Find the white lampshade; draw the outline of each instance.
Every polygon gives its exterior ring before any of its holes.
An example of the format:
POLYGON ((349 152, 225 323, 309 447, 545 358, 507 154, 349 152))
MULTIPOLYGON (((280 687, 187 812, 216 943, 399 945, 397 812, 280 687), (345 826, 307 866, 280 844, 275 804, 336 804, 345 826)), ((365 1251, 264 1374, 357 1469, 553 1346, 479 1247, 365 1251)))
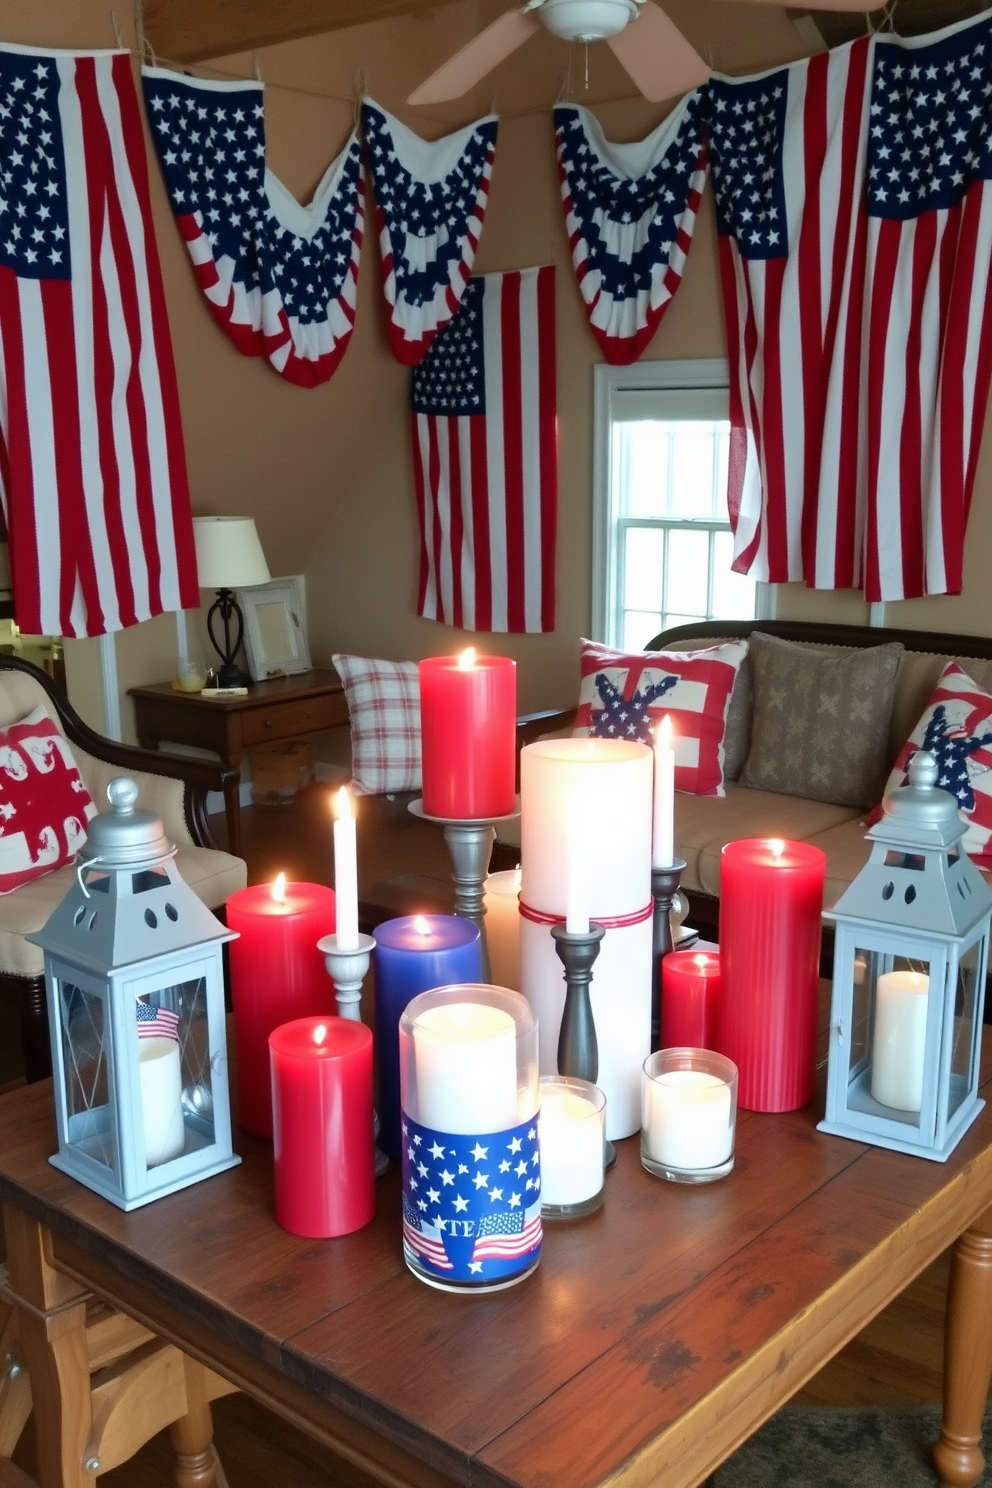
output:
POLYGON ((193 522, 199 586, 204 589, 239 588, 270 582, 270 574, 253 519, 239 516, 195 517, 193 522))

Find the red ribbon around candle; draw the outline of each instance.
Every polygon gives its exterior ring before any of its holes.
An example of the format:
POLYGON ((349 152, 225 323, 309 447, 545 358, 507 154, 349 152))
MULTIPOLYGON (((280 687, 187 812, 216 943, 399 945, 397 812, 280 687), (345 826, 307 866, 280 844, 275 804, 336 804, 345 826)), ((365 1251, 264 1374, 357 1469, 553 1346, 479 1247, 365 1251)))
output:
POLYGON ((742 1108, 760 1111, 787 1111, 806 1105, 814 1095, 821 913, 826 861, 824 852, 811 844, 768 839, 746 839, 725 844, 721 856, 720 901, 721 990, 717 1050, 733 1060, 739 1070, 738 1102, 742 1108))
POLYGON ((270 1036, 273 1123, 275 1207, 277 1222, 296 1235, 325 1238, 349 1233, 372 1221, 375 1210, 372 1032, 361 1022, 330 1017, 297 1019, 274 1030, 270 1036))
POLYGON ((717 1046, 720 981, 720 958, 718 952, 686 950, 667 954, 662 960, 661 1048, 685 1047, 715 1050, 717 1046))

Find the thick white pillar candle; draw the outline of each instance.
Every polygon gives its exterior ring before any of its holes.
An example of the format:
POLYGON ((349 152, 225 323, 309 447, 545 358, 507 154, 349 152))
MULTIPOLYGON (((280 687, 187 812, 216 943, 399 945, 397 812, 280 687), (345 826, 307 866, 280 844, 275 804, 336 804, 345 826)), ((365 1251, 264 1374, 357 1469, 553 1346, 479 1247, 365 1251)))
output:
POLYGON ((520 991, 520 916, 519 912, 520 868, 490 874, 485 883, 485 929, 490 957, 492 984, 520 991))
POLYGON ((560 1206, 580 1204, 596 1196, 603 1188, 605 1149, 602 1105, 598 1106, 566 1081, 543 1080, 541 1087, 541 1107, 539 1121, 539 1136, 541 1159, 541 1206, 560 1206))
POLYGON ((714 1167, 728 1160, 732 1152, 734 1136, 730 1087, 716 1076, 702 1070, 673 1069, 655 1078, 645 1078, 643 1128, 646 1134, 648 1155, 660 1165, 689 1171, 714 1167))
POLYGON ((333 829, 336 909, 336 932, 338 947, 342 950, 358 950, 359 942, 357 888, 357 862, 356 827, 351 796, 343 786, 336 795, 337 814, 333 829))
POLYGON ((182 1152, 185 1142, 185 1131, 181 1104, 182 1086, 179 1044, 174 1038, 154 1038, 139 1039, 139 1066, 142 1114, 146 1164, 149 1168, 170 1160, 182 1152))
POLYGON ((669 868, 674 860, 674 784, 675 752, 672 743, 672 727, 670 717, 666 714, 655 730, 654 755, 652 855, 652 868, 669 868))
POLYGON ((877 981, 872 1061, 871 1096, 881 1104, 903 1111, 920 1112, 922 1101, 929 985, 929 977, 923 973, 901 970, 882 974, 877 981))
POLYGON ((518 1123, 516 1045, 516 1026, 510 1014, 489 1004, 461 1002, 432 1006, 419 1013, 413 1023, 417 1098, 419 1122, 430 1129, 455 1134, 481 1134, 509 1129, 518 1123))

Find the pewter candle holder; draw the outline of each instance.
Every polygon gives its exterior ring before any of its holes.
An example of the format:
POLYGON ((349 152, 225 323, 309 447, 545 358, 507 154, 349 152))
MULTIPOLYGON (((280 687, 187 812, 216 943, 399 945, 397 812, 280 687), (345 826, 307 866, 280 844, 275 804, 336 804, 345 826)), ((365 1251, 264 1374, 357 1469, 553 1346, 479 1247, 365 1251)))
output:
MULTIPOLYGON (((596 1084, 599 1066, 598 1044, 589 990, 595 964, 605 932, 604 927, 592 921, 587 932, 569 932, 564 924, 552 924, 551 932, 557 954, 563 965, 566 989, 557 1054, 558 1073, 596 1084)), ((616 1153, 612 1142, 606 1140, 606 1168, 612 1167, 616 1160, 616 1153)))
MULTIPOLYGON (((357 947, 344 949, 339 945, 337 933, 324 935, 317 943, 317 948, 324 956, 326 968, 334 984, 338 1015, 343 1019, 360 1021, 360 1002, 363 983, 369 968, 371 953, 375 946, 374 937, 359 932, 357 947)), ((377 1176, 381 1176, 388 1169, 389 1159, 376 1143, 375 1170, 377 1176)), ((377 1113, 375 1119, 375 1131, 378 1138, 379 1122, 377 1113)))
POLYGON ((671 926, 671 913, 674 899, 678 890, 681 873, 687 867, 685 860, 675 859, 669 867, 651 868, 651 885, 654 902, 652 956, 652 986, 651 1051, 660 1048, 661 1030, 661 962, 674 948, 671 926))

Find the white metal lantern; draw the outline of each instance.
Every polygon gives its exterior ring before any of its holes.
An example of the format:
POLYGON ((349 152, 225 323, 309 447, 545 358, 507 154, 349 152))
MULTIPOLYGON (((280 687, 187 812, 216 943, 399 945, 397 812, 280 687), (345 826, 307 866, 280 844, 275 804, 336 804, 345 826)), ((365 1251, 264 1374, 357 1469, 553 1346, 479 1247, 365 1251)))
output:
POLYGON ((835 922, 835 939, 826 1114, 819 1130, 944 1162, 985 1104, 977 1095, 992 891, 960 845, 966 830, 953 795, 936 787, 937 760, 920 750, 911 760, 908 784, 885 797, 882 819, 867 834, 873 845, 869 861, 824 917, 835 922))
POLYGON ((232 1151, 223 988, 222 943, 234 937, 185 884, 173 862, 175 851, 155 813, 134 808, 139 790, 132 780, 117 778, 107 788, 112 810, 92 818, 79 858, 74 886, 40 931, 27 937, 44 949, 59 1148, 51 1163, 123 1209, 132 1209, 239 1163, 232 1151))

